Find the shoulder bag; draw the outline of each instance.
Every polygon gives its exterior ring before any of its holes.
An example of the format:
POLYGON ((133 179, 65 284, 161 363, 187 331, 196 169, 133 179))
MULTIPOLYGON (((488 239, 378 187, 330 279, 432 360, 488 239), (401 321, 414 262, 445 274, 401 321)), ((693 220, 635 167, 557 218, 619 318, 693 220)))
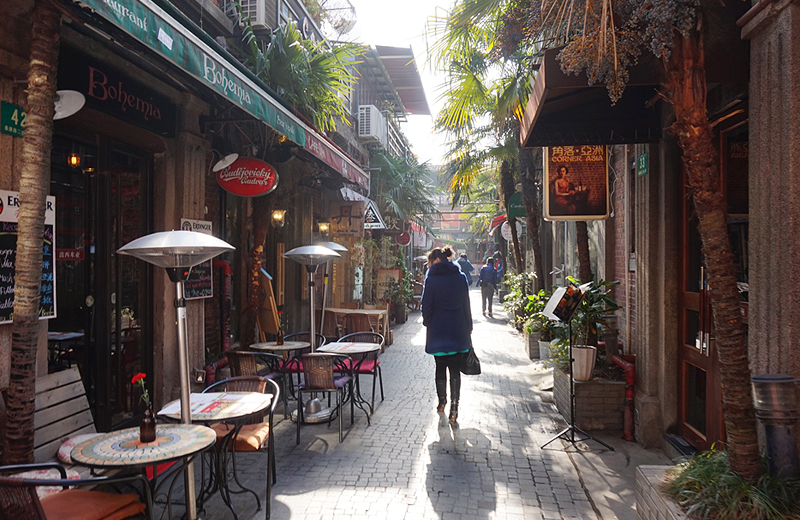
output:
POLYGON ((473 348, 472 344, 470 344, 469 351, 462 354, 462 357, 460 369, 461 373, 468 375, 477 375, 481 374, 480 362, 473 348))

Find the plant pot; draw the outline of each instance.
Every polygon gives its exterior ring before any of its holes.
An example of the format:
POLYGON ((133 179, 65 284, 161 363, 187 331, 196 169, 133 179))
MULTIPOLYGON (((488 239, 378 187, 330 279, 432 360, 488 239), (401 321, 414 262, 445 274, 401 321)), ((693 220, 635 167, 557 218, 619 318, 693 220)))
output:
POLYGON ((395 320, 397 324, 402 324, 406 322, 407 314, 406 316, 407 310, 405 304, 395 302, 393 305, 395 313, 395 320))
POLYGON ((597 351, 596 347, 585 345, 579 345, 577 346, 573 346, 572 352, 573 358, 573 378, 577 381, 590 381, 595 364, 597 351))
POLYGON ((539 360, 545 360, 549 359, 550 349, 550 341, 545 341, 539 340, 538 343, 539 360))
POLYGON ((523 334, 525 349, 526 354, 528 355, 529 359, 533 359, 538 358, 539 353, 538 348, 539 332, 528 333, 526 329, 523 334))

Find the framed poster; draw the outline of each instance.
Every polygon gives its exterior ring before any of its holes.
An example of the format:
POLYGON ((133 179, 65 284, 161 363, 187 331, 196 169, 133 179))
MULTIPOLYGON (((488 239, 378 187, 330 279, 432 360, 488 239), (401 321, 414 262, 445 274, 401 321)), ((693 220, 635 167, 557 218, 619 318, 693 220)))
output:
POLYGON ((562 146, 545 148, 545 162, 544 181, 546 188, 544 192, 545 220, 598 220, 607 219, 609 212, 608 149, 605 145, 585 145, 583 146, 562 146))
MULTIPOLYGON (((185 282, 184 287, 185 297, 187 300, 213 297, 213 277, 212 260, 209 260, 193 267, 189 277, 185 282)), ((187 231, 193 231, 212 235, 212 222, 199 220, 187 219, 181 219, 181 229, 187 231)))
MULTIPOLYGON (((15 281, 15 268, 17 237, 17 229, 19 213, 19 192, 0 190, 0 323, 11 323, 13 319, 13 312, 15 281)), ((56 300, 55 253, 56 246, 55 241, 56 232, 55 225, 55 197, 47 195, 42 252, 42 272, 39 311, 39 319, 47 319, 56 317, 56 300)))

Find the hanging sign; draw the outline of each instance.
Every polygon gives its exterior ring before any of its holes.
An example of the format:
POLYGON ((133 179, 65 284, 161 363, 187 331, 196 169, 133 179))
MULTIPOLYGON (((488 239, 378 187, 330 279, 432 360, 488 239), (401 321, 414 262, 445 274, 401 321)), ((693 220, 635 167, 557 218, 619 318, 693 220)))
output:
MULTIPOLYGON (((512 236, 511 229, 508 220, 501 225, 501 236, 507 241, 512 241, 513 237, 512 236)), ((522 237, 522 227, 519 221, 515 221, 515 226, 517 233, 517 238, 522 237)))
POLYGON ((598 220, 607 219, 609 212, 608 191, 608 160, 607 147, 603 145, 586 145, 582 146, 560 146, 545 148, 545 220, 598 220))
POLYGON ((508 217, 523 218, 527 217, 527 213, 521 192, 516 192, 509 197, 508 204, 508 217))
POLYGON ((411 237, 409 233, 405 232, 400 233, 402 234, 397 235, 396 239, 395 239, 398 244, 403 246, 407 246, 410 242, 411 237))
POLYGON ((260 160, 252 158, 238 158, 233 163, 217 172, 217 180, 222 188, 233 194, 245 197, 255 197, 265 195, 271 192, 277 187, 278 179, 276 170, 269 164, 260 160))
MULTIPOLYGON (((0 190, 0 323, 11 323, 13 319, 13 314, 17 236, 17 229, 19 213, 19 192, 0 190)), ((56 317, 56 283, 54 266, 55 254, 55 197, 49 195, 46 200, 46 206, 42 253, 42 272, 39 311, 39 319, 47 319, 56 317)))
POLYGON ((367 199, 364 218, 364 229, 386 229, 386 226, 383 220, 375 202, 370 199, 367 199))
MULTIPOLYGON (((208 260, 193 267, 188 278, 184 283, 184 294, 186 300, 213 297, 213 279, 212 260, 208 260)), ((208 235, 212 235, 212 222, 208 221, 188 219, 181 219, 181 229, 185 231, 193 231, 203 233, 208 235)))

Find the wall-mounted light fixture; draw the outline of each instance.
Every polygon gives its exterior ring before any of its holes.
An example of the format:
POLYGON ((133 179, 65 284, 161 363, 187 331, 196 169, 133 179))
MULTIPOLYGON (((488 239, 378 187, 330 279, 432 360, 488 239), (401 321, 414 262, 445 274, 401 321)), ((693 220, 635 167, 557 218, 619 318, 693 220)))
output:
POLYGON ((319 220, 317 223, 320 234, 326 237, 330 230, 330 222, 326 220, 319 220))
POLYGON ((285 225, 285 220, 286 210, 284 209, 276 209, 272 211, 272 226, 276 228, 281 228, 285 225))
POLYGON ((77 153, 73 152, 68 155, 67 159, 67 163, 70 167, 75 168, 79 167, 81 162, 81 158, 80 157, 77 153))

